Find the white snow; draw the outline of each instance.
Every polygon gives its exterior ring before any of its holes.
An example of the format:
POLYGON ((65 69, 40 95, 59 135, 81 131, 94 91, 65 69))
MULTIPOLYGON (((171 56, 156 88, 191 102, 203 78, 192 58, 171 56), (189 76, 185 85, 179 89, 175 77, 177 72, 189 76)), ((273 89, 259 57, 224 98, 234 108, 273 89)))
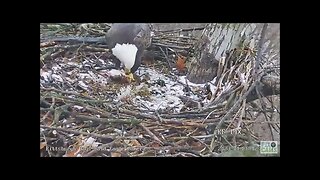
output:
POLYGON ((108 75, 113 77, 114 76, 118 76, 125 75, 125 73, 123 71, 115 69, 111 69, 111 70, 107 72, 108 75))
MULTIPOLYGON (((132 99, 133 105, 137 106, 143 110, 159 110, 170 109, 177 113, 179 113, 181 109, 184 105, 182 101, 179 97, 182 96, 190 98, 199 102, 200 97, 192 93, 201 90, 205 90, 205 85, 209 85, 212 93, 214 93, 218 88, 213 85, 217 79, 215 78, 210 82, 199 84, 193 83, 186 79, 186 76, 180 76, 174 79, 175 74, 167 75, 152 68, 140 67, 136 73, 142 79, 148 77, 147 83, 143 82, 139 85, 123 85, 117 92, 117 97, 113 99, 116 102, 128 97, 132 99), (149 94, 145 96, 141 96, 138 92, 145 91, 146 88, 149 92, 149 94), (185 92, 186 84, 191 90, 191 92, 185 92), (163 81, 164 85, 159 84, 158 81, 163 81)), ((54 71, 50 70, 41 70, 40 74, 47 82, 52 75, 53 81, 59 82, 68 81, 68 83, 73 84, 78 81, 78 85, 87 91, 91 86, 91 82, 98 83, 98 85, 102 86, 109 83, 110 81, 109 77, 120 76, 125 75, 124 71, 115 69, 99 71, 98 73, 93 71, 81 72, 75 72, 75 68, 64 73, 67 76, 62 80, 60 71, 59 74, 55 71, 59 70, 64 66, 55 65, 54 71)), ((218 92, 217 96, 231 88, 231 84, 227 84, 218 92)), ((124 46, 119 45, 116 47, 134 47, 127 44, 124 46)), ((81 110, 84 107, 78 106, 74 106, 75 109, 81 110)), ((202 102, 206 104, 210 101, 205 98, 202 102)), ((242 73, 240 79, 244 79, 243 74, 242 73)), ((69 95, 69 97, 74 97, 74 95, 69 95)), ((115 49, 117 53, 118 48, 115 49)), ((123 58, 127 57, 122 56, 123 58)), ((104 94, 99 92, 97 93, 104 94)), ((131 51, 131 53, 135 51, 131 51)))
POLYGON ((86 78, 91 79, 91 78, 90 74, 86 73, 79 73, 79 77, 81 80, 86 79, 86 78))
POLYGON ((80 110, 84 108, 82 106, 74 105, 73 107, 76 109, 80 110))
POLYGON ((76 62, 67 62, 67 64, 71 66, 80 67, 80 64, 76 62))
POLYGON ((88 139, 84 141, 84 146, 90 146, 95 148, 99 146, 98 145, 102 144, 103 143, 95 142, 97 140, 91 137, 88 138, 88 139))
POLYGON ((78 85, 82 88, 86 90, 88 90, 88 87, 90 87, 83 82, 84 81, 79 81, 78 85))
POLYGON ((122 100, 123 98, 130 97, 132 88, 130 87, 132 86, 123 86, 125 87, 121 87, 120 92, 116 94, 118 95, 117 100, 122 100))
POLYGON ((60 75, 52 74, 52 79, 53 77, 54 81, 58 82, 62 82, 60 83, 64 82, 64 81, 60 75))
POLYGON ((52 74, 53 72, 51 70, 47 71, 45 71, 41 69, 40 72, 40 76, 43 77, 46 82, 50 81, 52 78, 52 74))
MULTIPOLYGON (((148 87, 149 91, 153 93, 148 98, 144 98, 137 96, 132 100, 136 103, 142 108, 146 110, 150 109, 151 110, 156 110, 168 108, 174 108, 175 112, 179 112, 184 105, 179 96, 186 96, 186 92, 184 92, 184 88, 183 84, 185 84, 186 77, 184 76, 179 77, 177 82, 166 76, 165 75, 154 70, 141 67, 139 71, 140 76, 142 75, 146 75, 150 77, 150 83, 155 85, 148 87), (160 85, 156 84, 157 80, 161 80, 165 82, 165 86, 161 87, 160 85)), ((193 90, 199 89, 199 87, 204 87, 205 84, 195 84, 188 81, 189 87, 193 90)), ((192 93, 189 93, 189 97, 193 99, 200 99, 192 93)), ((138 90, 145 86, 142 84, 138 86, 135 88, 138 90)))

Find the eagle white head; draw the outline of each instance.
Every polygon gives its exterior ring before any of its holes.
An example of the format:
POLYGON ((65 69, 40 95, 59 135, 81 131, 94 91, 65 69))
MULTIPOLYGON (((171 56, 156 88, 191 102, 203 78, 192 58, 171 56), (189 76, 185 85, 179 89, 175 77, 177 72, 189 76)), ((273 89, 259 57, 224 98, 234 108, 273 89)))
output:
POLYGON ((127 70, 131 70, 135 62, 136 56, 138 49, 134 44, 119 44, 117 43, 116 45, 112 50, 113 55, 117 57, 124 65, 127 70))

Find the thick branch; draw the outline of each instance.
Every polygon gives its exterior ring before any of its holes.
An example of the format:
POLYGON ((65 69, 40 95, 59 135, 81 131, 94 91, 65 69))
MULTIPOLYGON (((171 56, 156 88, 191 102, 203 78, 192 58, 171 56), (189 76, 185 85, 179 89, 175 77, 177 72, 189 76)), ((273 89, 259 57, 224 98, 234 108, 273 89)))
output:
POLYGON ((40 125, 40 128, 48 129, 52 130, 56 130, 65 132, 77 135, 80 135, 81 134, 93 137, 104 139, 114 139, 117 137, 115 136, 102 135, 95 133, 90 133, 74 130, 62 128, 55 127, 51 127, 42 125, 40 125))
POLYGON ((142 121, 141 120, 133 119, 115 119, 103 118, 99 118, 88 116, 80 115, 76 115, 76 119, 82 121, 92 121, 100 123, 113 123, 130 124, 138 124, 142 121))
POLYGON ((98 37, 76 37, 69 36, 65 37, 51 38, 44 38, 40 39, 40 41, 41 43, 49 41, 52 42, 66 42, 83 43, 101 43, 105 44, 105 38, 104 36, 98 37))

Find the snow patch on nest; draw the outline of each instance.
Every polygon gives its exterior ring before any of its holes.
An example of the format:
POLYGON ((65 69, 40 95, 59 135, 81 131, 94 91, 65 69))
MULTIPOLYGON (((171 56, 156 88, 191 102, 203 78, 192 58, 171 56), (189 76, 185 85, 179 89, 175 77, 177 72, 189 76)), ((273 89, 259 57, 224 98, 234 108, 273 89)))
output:
MULTIPOLYGON (((171 78, 166 76, 162 73, 160 73, 155 70, 141 67, 138 73, 142 79, 144 75, 149 76, 150 80, 149 80, 151 84, 155 83, 154 84, 148 88, 151 93, 150 97, 146 98, 142 98, 141 96, 137 96, 133 98, 133 102, 138 104, 142 109, 149 110, 156 110, 169 108, 173 110, 178 113, 184 105, 179 96, 186 96, 187 92, 184 91, 187 84, 191 90, 196 90, 204 87, 207 84, 194 84, 187 80, 185 76, 181 76, 175 81, 171 78), (159 84, 155 84, 158 80, 164 81, 165 86, 160 86, 159 84)), ((192 93, 188 93, 188 97, 195 100, 199 100, 199 97, 192 93)), ((142 84, 138 86, 135 88, 138 90, 145 86, 142 84)), ((215 86, 210 85, 213 90, 215 86)))
POLYGON ((124 71, 119 70, 115 69, 112 69, 106 73, 110 76, 120 76, 125 75, 124 71))
MULTIPOLYGON (((199 102, 208 103, 209 100, 203 99, 197 95, 199 91, 204 91, 207 84, 213 94, 217 89, 217 87, 213 85, 217 79, 214 79, 210 82, 199 84, 191 83, 185 76, 167 75, 154 69, 144 67, 140 67, 136 73, 142 79, 146 78, 146 82, 142 81, 140 85, 135 85, 131 84, 127 85, 123 84, 117 92, 117 96, 114 99, 115 103, 126 98, 132 99, 133 105, 147 111, 161 110, 170 110, 178 114, 184 106, 185 97, 186 97, 199 102), (148 94, 139 94, 145 90, 148 94), (192 91, 187 91, 187 86, 192 91), (162 84, 158 82, 162 80, 162 84)), ((108 70, 102 70, 98 72, 92 71, 82 71, 76 68, 64 68, 72 65, 76 65, 76 63, 67 62, 53 65, 51 69, 46 69, 44 68, 40 70, 40 81, 43 85, 57 82, 60 83, 67 83, 71 84, 75 87, 77 86, 88 91, 91 91, 93 87, 106 85, 110 83, 110 77, 117 76, 121 76, 125 74, 123 70, 118 70, 114 69, 108 70)), ((231 84, 226 84, 217 95, 231 88, 231 84)), ((80 66, 91 63, 91 61, 87 61, 80 63, 80 66)), ((241 80, 245 79, 242 75, 241 80)))
POLYGON ((47 82, 50 82, 52 79, 52 72, 53 74, 52 70, 45 71, 41 69, 40 72, 40 78, 43 78, 41 79, 40 80, 41 83, 47 82))
POLYGON ((125 98, 130 97, 132 91, 132 87, 130 86, 125 86, 120 88, 120 92, 118 94, 117 92, 117 97, 116 101, 119 101, 125 98))
POLYGON ((87 91, 90 91, 91 87, 96 86, 95 84, 99 84, 99 85, 103 86, 107 85, 109 81, 107 77, 103 76, 103 75, 100 71, 99 73, 91 71, 84 71, 77 69, 81 67, 86 63, 90 63, 85 61, 81 63, 80 64, 76 62, 62 62, 57 64, 53 64, 51 68, 52 69, 44 68, 40 69, 40 81, 41 87, 50 86, 52 86, 52 83, 57 85, 60 86, 62 82, 62 84, 72 85, 75 89, 77 86, 87 91), (76 66, 71 68, 70 69, 69 65, 76 66))

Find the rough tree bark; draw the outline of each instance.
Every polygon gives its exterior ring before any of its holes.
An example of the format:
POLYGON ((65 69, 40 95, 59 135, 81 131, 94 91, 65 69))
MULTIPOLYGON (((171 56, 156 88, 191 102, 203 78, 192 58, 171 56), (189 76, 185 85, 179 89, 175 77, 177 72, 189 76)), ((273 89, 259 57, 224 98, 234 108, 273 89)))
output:
MULTIPOLYGON (((194 55, 190 59, 188 68, 189 70, 187 76, 188 80, 194 83, 205 83, 214 79, 217 75, 219 61, 222 57, 226 57, 226 54, 231 50, 237 48, 241 49, 245 47, 253 50, 258 48, 258 44, 260 37, 263 24, 248 24, 250 23, 234 24, 230 23, 226 24, 220 24, 212 23, 206 25, 206 27, 202 33, 198 42, 194 47, 195 51, 194 55)), ((265 68, 272 68, 280 65, 280 24, 268 24, 261 51, 262 53, 262 57, 260 67, 265 68)), ((280 78, 279 73, 277 75, 273 74, 270 76, 266 76, 261 80, 262 84, 260 88, 263 96, 267 96, 276 94, 280 94, 280 78)), ((253 92, 246 100, 251 101, 259 97, 253 92)))

